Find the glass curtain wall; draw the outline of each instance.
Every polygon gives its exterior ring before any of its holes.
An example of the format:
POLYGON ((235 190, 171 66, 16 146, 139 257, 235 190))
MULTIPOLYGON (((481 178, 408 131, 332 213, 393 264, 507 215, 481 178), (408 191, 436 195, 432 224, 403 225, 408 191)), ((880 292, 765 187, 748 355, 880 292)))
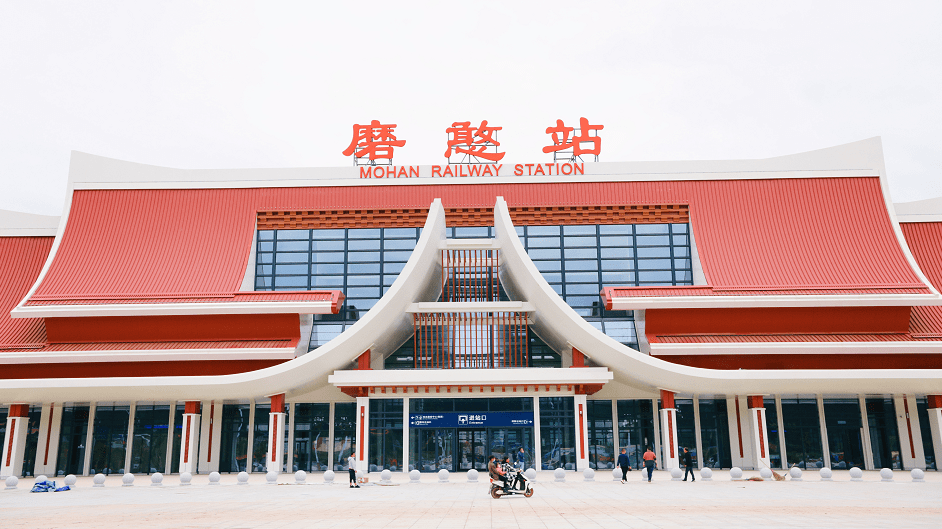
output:
POLYGON ((542 459, 541 468, 548 471, 557 468, 569 470, 575 470, 577 456, 576 451, 574 397, 540 397, 540 438, 542 459))
POLYGON ((694 406, 693 399, 675 399, 677 430, 678 449, 678 454, 683 454, 683 448, 687 448, 691 455, 694 466, 698 466, 696 435, 696 423, 694 413, 694 406))
POLYGON ((370 399, 369 426, 369 471, 372 472, 387 469, 394 471, 401 470, 401 463, 403 455, 403 399, 370 399))
POLYGON ((902 464, 900 444, 894 404, 892 398, 866 398, 866 404, 874 466, 876 469, 887 468, 902 470, 902 464))
POLYGON ((859 400, 855 398, 835 398, 823 400, 829 450, 830 467, 836 469, 849 469, 853 467, 864 467, 863 447, 861 434, 862 430, 862 421, 859 400))
POLYGON ((335 403, 334 418, 334 435, 333 444, 334 470, 348 470, 348 465, 347 458, 351 455, 353 448, 357 442, 356 421, 356 403, 339 403, 335 403))
POLYGON ((267 472, 267 463, 266 458, 268 451, 269 422, 270 408, 270 404, 256 404, 255 408, 252 457, 252 472, 267 472))
POLYGON ((220 430, 220 452, 219 456, 220 472, 236 472, 247 471, 247 467, 250 405, 246 404, 223 404, 222 424, 220 430))
POLYGON ((927 402, 927 398, 919 398, 917 401, 917 411, 918 415, 926 465, 926 469, 938 469, 929 420, 927 402))
POLYGON ((294 459, 293 470, 316 471, 325 471, 329 469, 329 452, 330 448, 329 425, 329 403, 303 403, 295 405, 294 459))
POLYGON ((127 440, 130 412, 129 406, 97 406, 93 425, 92 452, 90 467, 90 474, 103 473, 101 474, 123 473, 127 447, 127 440))
POLYGON ((797 466, 804 469, 822 468, 824 464, 821 431, 817 403, 816 399, 799 398, 782 399, 782 410, 787 461, 788 467, 797 466))
POLYGON ((89 406, 65 406, 62 410, 62 416, 60 426, 58 455, 56 465, 56 475, 61 476, 70 474, 79 475, 83 473, 84 467, 85 444, 87 439, 89 412, 89 406))
POLYGON ((765 408, 768 437, 770 464, 771 462, 771 468, 777 469, 784 468, 782 465, 780 434, 778 424, 778 416, 775 399, 766 396, 765 403, 765 408))
POLYGON ((732 468, 731 447, 729 436, 729 422, 726 399, 699 399, 699 409, 701 430, 702 456, 702 466, 713 468, 732 468))
POLYGON ((632 468, 640 468, 643 454, 649 445, 653 450, 655 443, 654 412, 652 401, 648 399, 636 399, 632 400, 617 400, 617 415, 619 434, 619 444, 617 448, 619 453, 621 448, 626 448, 632 468))
POLYGON ((588 441, 589 445, 589 466, 594 469, 609 469, 614 468, 615 461, 614 450, 613 416, 612 400, 588 400, 587 406, 588 441))
POLYGON ((135 411, 130 472, 136 474, 148 474, 166 471, 166 455, 170 408, 170 405, 138 405, 135 411))

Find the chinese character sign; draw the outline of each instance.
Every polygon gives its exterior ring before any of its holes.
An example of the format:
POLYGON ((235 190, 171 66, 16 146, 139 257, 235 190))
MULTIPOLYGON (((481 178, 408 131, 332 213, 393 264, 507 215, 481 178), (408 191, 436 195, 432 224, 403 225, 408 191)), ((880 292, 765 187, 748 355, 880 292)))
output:
POLYGON ((466 155, 465 159, 469 156, 495 163, 503 158, 506 153, 495 151, 500 144, 493 135, 503 127, 488 127, 484 119, 478 127, 471 127, 471 122, 455 122, 445 131, 449 136, 447 149, 444 156, 450 159, 453 153, 466 155), (493 152, 488 152, 489 147, 493 147, 493 152))
POLYGON ((556 126, 547 128, 545 133, 550 134, 554 144, 543 148, 543 153, 559 153, 571 154, 571 160, 584 154, 590 154, 597 157, 600 153, 601 147, 601 139, 596 133, 605 127, 602 125, 590 125, 587 118, 582 117, 580 121, 580 127, 576 135, 574 127, 565 127, 563 120, 557 120, 556 126), (595 131, 592 136, 591 131, 595 131))
POLYGON ((353 137, 349 146, 343 152, 344 156, 354 155, 356 161, 366 157, 373 166, 378 159, 392 160, 394 147, 401 147, 405 145, 406 140, 398 140, 394 134, 395 124, 382 124, 377 120, 372 120, 370 125, 362 125, 354 124, 353 129, 353 137))

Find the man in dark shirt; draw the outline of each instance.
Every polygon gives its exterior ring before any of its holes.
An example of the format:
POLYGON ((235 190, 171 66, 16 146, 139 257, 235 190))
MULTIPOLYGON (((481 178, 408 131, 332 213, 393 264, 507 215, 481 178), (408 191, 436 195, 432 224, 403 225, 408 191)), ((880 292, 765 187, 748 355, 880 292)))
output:
POLYGON ((626 483, 627 476, 627 472, 632 470, 630 464, 625 448, 622 448, 619 456, 617 461, 617 465, 621 468, 622 472, 622 478, 621 483, 626 483))
POLYGON ((685 472, 683 481, 687 481, 688 472, 691 478, 691 481, 695 481, 695 477, 693 469, 692 455, 685 446, 683 449, 682 461, 685 467, 685 472))
POLYGON ((503 484, 503 488, 505 492, 508 490, 508 485, 506 477, 506 474, 501 467, 501 464, 497 461, 495 456, 491 456, 489 460, 488 467, 489 476, 495 480, 499 480, 503 484))

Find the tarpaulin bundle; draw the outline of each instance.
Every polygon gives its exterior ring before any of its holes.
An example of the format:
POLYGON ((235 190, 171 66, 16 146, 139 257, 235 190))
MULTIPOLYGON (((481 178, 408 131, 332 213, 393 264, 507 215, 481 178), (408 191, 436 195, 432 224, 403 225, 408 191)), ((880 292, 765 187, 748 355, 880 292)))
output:
POLYGON ((54 481, 43 480, 35 483, 32 488, 30 492, 53 492, 68 491, 71 489, 67 485, 57 488, 54 481))

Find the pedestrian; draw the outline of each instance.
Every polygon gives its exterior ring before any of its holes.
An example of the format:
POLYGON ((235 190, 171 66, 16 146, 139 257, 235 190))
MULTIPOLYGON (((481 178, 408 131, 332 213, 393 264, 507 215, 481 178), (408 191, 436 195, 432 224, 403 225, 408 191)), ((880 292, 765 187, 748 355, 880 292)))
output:
POLYGON ((523 447, 521 446, 516 454, 515 459, 515 463, 517 467, 522 471, 525 467, 525 452, 523 447))
POLYGON ((652 481, 653 472, 655 465, 656 460, 656 456, 651 447, 649 446, 646 451, 643 455, 644 465, 647 470, 648 474, 648 482, 652 481))
POLYGON ((622 448, 619 456, 617 462, 622 471, 622 478, 621 482, 626 484, 627 476, 627 472, 632 470, 630 464, 625 448, 622 448))
POLYGON ((350 488, 360 488, 357 482, 356 471, 357 464, 356 453, 356 447, 353 445, 351 453, 347 460, 348 460, 348 468, 349 472, 350 488))
POLYGON ((683 447, 683 453, 682 460, 685 467, 684 477, 683 481, 687 481, 688 472, 691 477, 691 482, 695 481, 695 476, 693 470, 692 454, 689 451, 687 447, 683 447))

